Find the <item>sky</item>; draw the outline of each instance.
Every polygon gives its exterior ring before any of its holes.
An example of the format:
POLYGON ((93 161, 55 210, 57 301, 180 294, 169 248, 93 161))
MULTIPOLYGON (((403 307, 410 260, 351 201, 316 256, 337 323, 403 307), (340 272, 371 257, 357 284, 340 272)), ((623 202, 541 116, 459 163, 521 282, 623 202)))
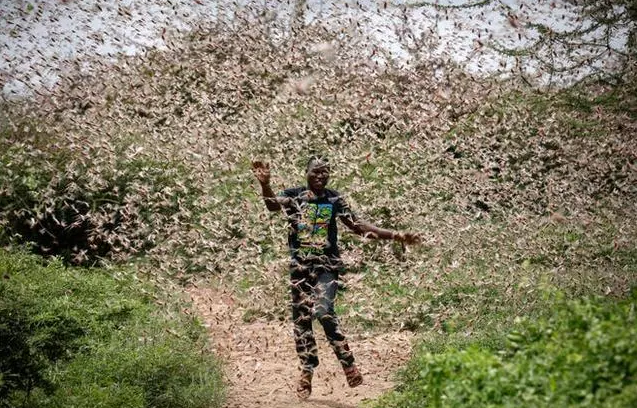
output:
MULTIPOLYGON (((143 1, 57 0, 0 0, 0 94, 7 98, 27 97, 37 91, 54 90, 60 76, 68 72, 89 72, 93 63, 116 63, 119 57, 139 54, 149 49, 166 49, 168 39, 177 39, 200 24, 210 24, 222 19, 230 21, 238 8, 252 15, 261 15, 276 23, 279 36, 288 32, 295 1, 261 0, 147 0, 143 1)), ((492 50, 494 45, 511 49, 523 49, 538 40, 540 33, 531 24, 542 24, 557 32, 589 26, 590 22, 580 18, 580 10, 567 1, 465 0, 433 0, 429 2, 400 0, 308 0, 304 2, 305 24, 321 25, 340 34, 342 40, 361 45, 361 58, 368 58, 374 62, 408 68, 425 59, 435 58, 460 64, 474 75, 505 74, 516 67, 543 82, 555 80, 539 69, 537 61, 526 59, 521 62, 492 50), (456 7, 473 3, 483 4, 475 7, 456 7), (374 48, 382 51, 371 55, 374 48)), ((586 53, 563 52, 557 64, 573 64, 586 53)), ((626 32, 613 32, 611 43, 620 50, 626 46, 626 32)), ((582 71, 558 80, 567 83, 586 73, 582 71)), ((603 33, 593 31, 589 39, 600 37, 603 33)))

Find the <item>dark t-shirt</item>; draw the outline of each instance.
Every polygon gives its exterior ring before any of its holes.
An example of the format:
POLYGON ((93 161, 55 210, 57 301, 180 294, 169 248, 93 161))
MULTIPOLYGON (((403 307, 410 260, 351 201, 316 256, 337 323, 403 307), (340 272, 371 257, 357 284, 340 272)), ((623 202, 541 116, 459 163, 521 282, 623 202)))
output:
POLYGON ((307 187, 297 187, 284 190, 278 195, 292 199, 284 208, 290 224, 290 231, 288 237, 288 243, 292 258, 298 260, 326 256, 331 260, 338 260, 339 256, 338 244, 337 217, 346 218, 356 221, 356 217, 341 195, 336 190, 326 189, 323 197, 315 197, 307 187))

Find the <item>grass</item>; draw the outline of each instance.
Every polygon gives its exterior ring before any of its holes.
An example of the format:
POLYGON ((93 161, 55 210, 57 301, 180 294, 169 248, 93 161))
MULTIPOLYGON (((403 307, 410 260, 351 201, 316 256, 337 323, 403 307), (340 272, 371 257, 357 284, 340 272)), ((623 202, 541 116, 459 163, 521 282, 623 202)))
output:
POLYGON ((223 400, 224 388, 218 363, 207 350, 206 332, 196 320, 180 313, 180 305, 154 286, 139 280, 135 274, 125 269, 92 269, 66 268, 58 258, 46 261, 36 256, 0 251, 1 299, 0 342, 2 350, 0 361, 0 406, 45 407, 220 407, 223 400))

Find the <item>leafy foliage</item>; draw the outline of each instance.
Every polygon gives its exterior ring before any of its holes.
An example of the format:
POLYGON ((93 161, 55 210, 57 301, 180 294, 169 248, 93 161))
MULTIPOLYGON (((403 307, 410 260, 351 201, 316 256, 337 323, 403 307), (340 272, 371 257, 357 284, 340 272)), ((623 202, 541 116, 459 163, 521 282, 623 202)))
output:
POLYGON ((538 320, 529 319, 518 323, 516 329, 508 332, 505 343, 500 347, 486 348, 474 343, 459 349, 450 348, 438 353, 431 351, 425 342, 403 373, 403 382, 398 390, 380 399, 375 407, 459 407, 464 406, 487 407, 511 407, 515 406, 560 407, 628 407, 637 403, 637 317, 636 313, 637 293, 633 292, 632 297, 620 303, 599 298, 556 302, 548 316, 538 320))
POLYGON ((180 313, 173 300, 147 284, 142 284, 132 273, 122 270, 82 270, 65 268, 59 259, 44 265, 40 257, 1 252, 0 257, 0 294, 0 346, 0 386, 1 406, 52 407, 76 406, 81 407, 104 406, 151 407, 203 407, 220 406, 223 388, 217 363, 206 349, 205 331, 195 321, 180 313), (155 302, 168 303, 161 308, 155 302))
POLYGON ((74 264, 91 265, 106 257, 117 259, 118 253, 135 254, 153 247, 160 231, 180 222, 179 211, 192 209, 192 201, 197 195, 197 188, 193 186, 183 168, 166 162, 158 162, 147 158, 139 151, 127 154, 125 145, 115 146, 111 156, 100 153, 95 146, 78 146, 65 144, 59 134, 49 134, 25 122, 10 126, 5 121, 1 146, 0 160, 4 170, 0 175, 0 211, 3 215, 4 228, 0 236, 3 242, 31 242, 38 253, 57 255, 74 264), (86 155, 84 161, 78 158, 86 155))

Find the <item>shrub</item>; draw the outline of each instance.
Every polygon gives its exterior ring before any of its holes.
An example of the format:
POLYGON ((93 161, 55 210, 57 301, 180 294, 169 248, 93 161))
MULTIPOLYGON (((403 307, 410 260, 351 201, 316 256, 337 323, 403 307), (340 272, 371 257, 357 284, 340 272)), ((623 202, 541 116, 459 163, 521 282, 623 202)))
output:
POLYGON ((545 407, 628 407, 637 405, 637 316, 635 311, 637 290, 630 299, 620 302, 597 298, 574 301, 560 301, 555 307, 555 313, 549 318, 521 322, 518 328, 508 333, 503 347, 491 350, 472 345, 462 349, 451 349, 435 355, 422 347, 403 374, 403 383, 399 389, 383 398, 377 403, 377 407, 507 407, 522 406, 545 407))
POLYGON ((0 175, 0 220, 0 244, 12 242, 33 244, 33 249, 39 254, 60 256, 64 261, 79 265, 93 265, 103 257, 126 256, 146 251, 154 246, 156 237, 164 230, 190 216, 193 202, 199 191, 190 181, 187 172, 175 163, 159 161, 140 152, 127 154, 126 149, 135 144, 132 140, 112 146, 114 155, 98 153, 94 144, 100 144, 99 139, 80 148, 70 143, 56 143, 60 135, 43 133, 25 124, 11 125, 4 124, 0 141, 0 166, 4 167, 0 175))
POLYGON ((0 398, 3 402, 0 406, 51 407, 112 407, 214 407, 220 405, 223 392, 219 369, 212 355, 206 351, 206 332, 194 320, 176 312, 174 301, 160 308, 153 299, 165 296, 157 290, 138 281, 134 274, 126 271, 82 270, 75 268, 65 268, 59 259, 45 265, 38 256, 15 255, 0 251, 0 344, 0 398))

